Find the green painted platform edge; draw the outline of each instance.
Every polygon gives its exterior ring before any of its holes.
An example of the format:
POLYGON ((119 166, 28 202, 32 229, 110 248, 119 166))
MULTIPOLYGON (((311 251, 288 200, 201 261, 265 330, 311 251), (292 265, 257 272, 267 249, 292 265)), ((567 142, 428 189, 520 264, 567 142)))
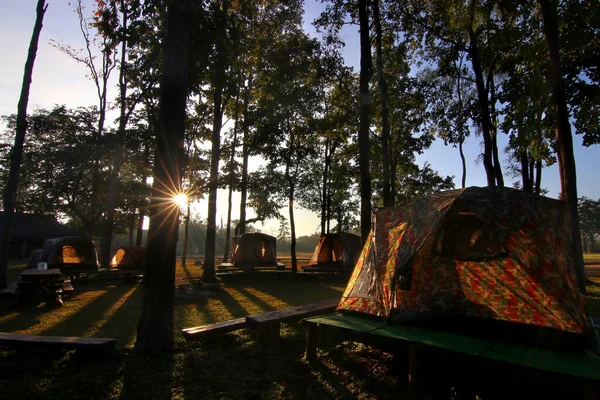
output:
POLYGON ((593 380, 600 381, 600 357, 564 353, 543 349, 539 349, 481 339, 473 338, 457 334, 401 325, 385 325, 382 321, 339 314, 334 314, 304 319, 308 323, 319 324, 361 332, 394 339, 398 339, 485 358, 524 366, 593 380))

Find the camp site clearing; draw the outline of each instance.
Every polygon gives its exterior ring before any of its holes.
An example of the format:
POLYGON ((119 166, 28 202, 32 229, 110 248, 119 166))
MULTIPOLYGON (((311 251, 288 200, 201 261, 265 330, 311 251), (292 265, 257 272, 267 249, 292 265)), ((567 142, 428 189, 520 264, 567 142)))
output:
MULTIPOLYGON (((265 348, 251 330, 244 329, 189 343, 180 332, 183 328, 213 323, 340 297, 347 288, 347 279, 336 275, 301 280, 281 279, 270 273, 253 274, 245 279, 223 281, 214 296, 193 295, 203 270, 190 258, 184 267, 178 260, 176 272, 176 300, 174 322, 176 347, 172 355, 150 361, 137 355, 133 348, 140 313, 143 283, 89 281, 80 283, 70 299, 61 307, 50 304, 26 304, 11 310, 9 299, 0 298, 0 324, 2 331, 29 335, 117 338, 117 352, 108 358, 82 354, 75 351, 52 351, 19 352, 0 349, 0 387, 3 399, 40 398, 135 398, 272 399, 356 398, 361 399, 408 398, 406 353, 345 340, 340 335, 320 335, 316 362, 310 365, 305 361, 305 327, 300 323, 282 324, 280 337, 265 348)), ((552 380, 503 363, 486 364, 474 363, 468 358, 456 357, 446 353, 434 353, 430 370, 425 369, 431 397, 440 399, 479 398, 576 398, 580 392, 558 378, 552 380)), ((585 298, 588 311, 593 318, 600 318, 600 279, 590 277, 585 298)), ((9 266, 9 281, 15 279, 26 266, 22 263, 9 266)), ((278 253, 278 257, 290 269, 289 254, 278 253)), ((310 254, 303 257, 308 264, 310 254)))

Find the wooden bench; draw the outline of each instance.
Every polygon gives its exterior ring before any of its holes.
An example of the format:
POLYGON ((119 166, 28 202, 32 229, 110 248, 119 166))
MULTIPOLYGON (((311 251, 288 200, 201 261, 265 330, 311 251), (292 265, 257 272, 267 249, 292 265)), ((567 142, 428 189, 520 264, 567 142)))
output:
POLYGON ((299 321, 306 318, 318 315, 331 313, 335 311, 339 303, 339 299, 332 299, 324 301, 286 309, 273 311, 245 317, 248 328, 262 332, 262 338, 271 340, 279 337, 281 323, 285 323, 299 321))
POLYGON ((73 337, 55 336, 46 336, 30 335, 11 333, 0 333, 0 346, 18 350, 50 349, 80 350, 89 352, 108 353, 113 352, 116 348, 116 338, 73 337))
POLYGON ((249 328, 261 332, 261 337, 268 337, 272 339, 279 336, 280 323, 299 321, 307 317, 334 312, 339 302, 338 298, 326 301, 295 307, 258 314, 196 327, 186 328, 182 329, 182 333, 186 340, 196 340, 200 338, 222 333, 226 333, 245 328, 249 328))
POLYGON ((246 327, 246 317, 242 317, 236 319, 225 321, 215 323, 196 327, 182 329, 182 332, 186 340, 196 340, 200 338, 221 333, 226 333, 241 329, 246 327))

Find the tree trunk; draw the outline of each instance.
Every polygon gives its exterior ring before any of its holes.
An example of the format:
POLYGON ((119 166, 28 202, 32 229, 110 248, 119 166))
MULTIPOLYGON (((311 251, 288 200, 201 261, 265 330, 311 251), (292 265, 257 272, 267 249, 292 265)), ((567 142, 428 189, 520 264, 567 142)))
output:
POLYGON ((585 294, 584 262, 581 242, 580 225, 578 211, 576 167, 568 109, 566 92, 564 84, 559 49, 559 33, 556 2, 549 0, 540 0, 541 9, 543 18, 543 26, 550 57, 550 64, 548 80, 552 83, 554 100, 557 118, 556 140, 561 181, 562 198, 568 205, 571 221, 571 239, 577 279, 581 292, 585 294))
POLYGON ((327 206, 328 200, 328 180, 329 168, 331 161, 330 154, 329 156, 330 138, 326 137, 325 146, 324 168, 322 186, 322 192, 321 215, 321 235, 325 235, 326 231, 327 206))
POLYGON ((252 86, 252 79, 248 78, 248 85, 245 89, 244 98, 244 115, 243 130, 242 153, 242 168, 241 185, 240 189, 241 193, 240 208, 240 220, 235 233, 237 235, 241 235, 245 233, 246 219, 246 209, 248 185, 248 171, 249 149, 248 143, 250 139, 249 136, 249 129, 250 125, 248 120, 249 116, 249 110, 250 94, 252 86))
POLYGON ((235 120, 233 134, 234 132, 230 160, 230 167, 228 199, 228 206, 227 223, 225 244, 224 255, 222 261, 227 263, 230 250, 231 232, 231 225, 232 203, 233 188, 235 180, 235 177, 233 168, 233 164, 235 160, 235 153, 237 146, 237 142, 238 120, 239 117, 238 112, 238 98, 236 95, 235 102, 235 120))
POLYGON ((390 183, 390 127, 389 123, 388 98, 387 82, 385 78, 382 53, 382 33, 379 4, 380 0, 373 0, 373 16, 375 28, 376 54, 377 77, 380 95, 381 116, 382 130, 382 159, 383 163, 382 167, 383 181, 383 207, 393 207, 390 183))
POLYGON ((541 193, 541 189, 542 171, 542 160, 537 160, 536 163, 536 170, 535 189, 535 193, 538 195, 542 194, 541 193))
POLYGON ((470 14, 471 22, 468 28, 468 32, 470 40, 469 53, 471 58, 473 70, 475 75, 481 119, 482 134, 484 141, 484 147, 483 162, 488 186, 496 186, 496 178, 492 155, 492 144, 491 131, 492 123, 490 117, 487 93, 485 89, 481 64, 478 51, 478 40, 476 35, 473 30, 475 15, 475 0, 471 0, 470 7, 470 14))
POLYGON ((521 120, 518 114, 515 118, 516 123, 517 135, 518 139, 517 142, 519 146, 519 156, 521 167, 521 175, 522 181, 523 191, 530 193, 533 193, 533 185, 532 176, 530 173, 530 161, 529 159, 526 145, 524 145, 527 141, 524 134, 521 124, 521 120))
POLYGON ((20 97, 18 104, 15 141, 14 146, 11 152, 10 169, 4 193, 3 204, 3 216, 0 225, 0 288, 5 288, 7 285, 7 272, 10 238, 11 225, 17 198, 17 192, 23 149, 27 127, 27 108, 32 77, 34 64, 37 53, 38 43, 44 17, 47 7, 44 0, 38 0, 36 11, 36 19, 28 51, 27 59, 25 64, 24 73, 20 97))
MULTIPOLYGON (((119 194, 119 175, 122 163, 123 148, 125 139, 126 113, 126 97, 127 93, 126 76, 126 65, 127 41, 123 34, 121 53, 121 62, 119 78, 120 100, 120 113, 119 124, 117 134, 117 141, 113 161, 113 167, 111 172, 105 211, 105 217, 103 233, 100 246, 100 263, 102 268, 108 269, 110 261, 115 209, 115 204, 119 194)), ((127 14, 126 7, 122 4, 123 21, 122 26, 123 30, 127 30, 127 14)))
POLYGON ((370 107, 371 99, 369 91, 369 82, 371 74, 372 65, 371 56, 371 46, 369 34, 369 17, 367 4, 367 0, 358 0, 360 31, 360 46, 361 50, 360 71, 360 124, 358 137, 359 151, 360 188, 361 206, 361 215, 360 220, 362 241, 364 244, 371 229, 371 183, 369 167, 370 165, 370 147, 369 140, 370 118, 370 107))
POLYGON ((142 246, 143 244, 143 227, 144 217, 145 213, 143 208, 141 206, 138 211, 138 219, 136 237, 136 241, 135 245, 138 246, 142 246))
POLYGON ((291 241, 290 246, 292 269, 292 276, 295 276, 297 273, 297 268, 296 245, 296 237, 295 224, 293 204, 294 204, 294 190, 295 188, 293 182, 290 186, 289 195, 289 217, 290 221, 291 241))
POLYGON ((457 119, 458 137, 458 145, 461 162, 462 169, 461 186, 464 189, 466 186, 466 161, 463 147, 464 137, 463 132, 464 128, 463 109, 462 95, 461 80, 462 79, 461 74, 462 69, 463 57, 459 57, 459 65, 457 69, 457 90, 459 109, 459 114, 457 119))
POLYGON ((289 135, 289 143, 288 156, 286 161, 285 178, 288 183, 288 197, 289 217, 291 236, 291 242, 290 244, 292 275, 295 279, 297 272, 296 243, 295 221, 293 208, 294 204, 295 186, 297 174, 297 165, 296 168, 296 172, 293 177, 290 174, 290 170, 292 166, 292 157, 295 151, 295 134, 288 119, 287 124, 289 135))
POLYGON ((168 2, 166 22, 166 35, 164 39, 163 72, 160 88, 160 123, 157 131, 151 206, 149 207, 150 219, 141 317, 138 325, 136 346, 147 356, 154 356, 173 351, 174 346, 173 325, 175 270, 179 207, 169 199, 164 200, 164 193, 179 193, 181 183, 181 162, 183 155, 188 78, 189 58, 190 23, 187 16, 189 12, 186 2, 172 0, 168 2))
POLYGON ((189 232, 189 226, 191 210, 190 209, 190 202, 188 198, 186 210, 186 214, 184 220, 184 230, 183 249, 182 253, 181 262, 182 266, 186 266, 188 248, 189 232))
POLYGON ((490 114, 492 123, 490 127, 490 131, 492 142, 492 150, 493 162, 497 186, 504 187, 504 181, 501 167, 499 157, 497 142, 496 114, 495 103, 496 103, 495 92, 493 69, 489 73, 488 77, 490 96, 490 114))
POLYGON ((220 153, 220 137, 223 113, 222 104, 222 98, 225 81, 226 53, 224 46, 226 31, 226 12, 227 14, 226 2, 223 2, 224 6, 219 14, 217 38, 216 37, 217 59, 214 67, 213 80, 214 89, 213 96, 213 119, 211 159, 211 165, 210 176, 208 186, 209 191, 207 223, 205 247, 205 256, 202 279, 203 282, 216 282, 215 270, 216 246, 216 219, 217 197, 220 153))
POLYGON ((134 241, 135 221, 135 208, 128 217, 129 227, 128 225, 129 237, 129 242, 128 244, 130 247, 134 245, 134 241))

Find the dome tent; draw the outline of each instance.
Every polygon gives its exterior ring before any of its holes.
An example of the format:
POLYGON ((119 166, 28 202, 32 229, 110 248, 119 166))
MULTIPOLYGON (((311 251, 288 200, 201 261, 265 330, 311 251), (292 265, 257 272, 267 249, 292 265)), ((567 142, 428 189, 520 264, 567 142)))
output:
POLYGON ((129 246, 125 247, 121 247, 116 251, 111 260, 110 264, 110 268, 121 269, 144 269, 145 265, 146 250, 144 247, 136 246, 129 246))
POLYGON ((277 262, 276 255, 276 238, 269 235, 257 232, 251 232, 237 236, 232 239, 232 263, 221 263, 218 267, 220 271, 228 273, 232 271, 237 271, 252 272, 258 269, 264 269, 268 270, 272 268, 279 270, 286 266, 277 262))
POLYGON ((565 203, 508 188, 471 188, 442 192, 397 209, 376 210, 371 231, 339 305, 337 309, 382 317, 393 323, 412 321, 440 322, 443 329, 466 322, 498 321, 504 327, 534 327, 564 334, 582 343, 597 345, 595 333, 576 282, 570 240, 570 225, 565 203))
POLYGON ((235 266, 243 266, 244 264, 261 265, 275 265, 276 261, 276 238, 269 235, 257 232, 253 232, 244 234, 238 237, 234 238, 233 252, 232 261, 235 266))
POLYGON ((361 238, 355 234, 343 232, 331 233, 320 236, 308 266, 301 267, 306 271, 315 270, 324 271, 329 270, 338 272, 351 272, 357 261, 362 247, 361 238))
POLYGON ((49 239, 45 240, 43 244, 43 248, 33 252, 27 266, 29 268, 36 268, 39 262, 46 262, 49 268, 56 268, 60 269, 62 273, 74 273, 94 271, 98 271, 99 267, 98 260, 97 249, 94 243, 89 239, 82 237, 72 236, 49 239))

